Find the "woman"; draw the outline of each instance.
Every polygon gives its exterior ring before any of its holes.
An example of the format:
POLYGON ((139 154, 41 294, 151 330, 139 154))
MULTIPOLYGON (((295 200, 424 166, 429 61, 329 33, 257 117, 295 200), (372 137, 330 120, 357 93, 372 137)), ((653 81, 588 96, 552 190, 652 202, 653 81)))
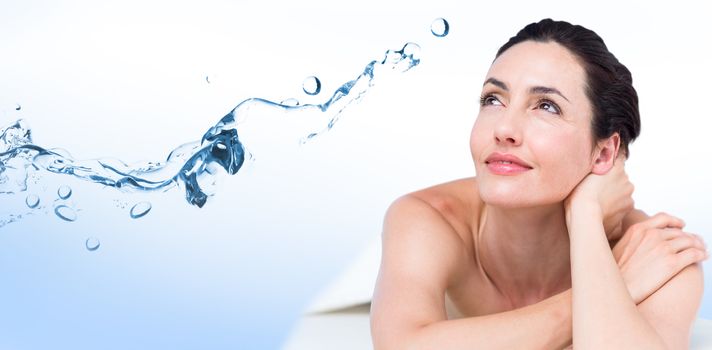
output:
POLYGON ((650 217, 633 207, 633 187, 623 169, 629 143, 639 135, 640 126, 637 96, 628 70, 608 51, 600 36, 583 27, 547 19, 528 25, 500 49, 484 81, 480 112, 472 130, 470 145, 477 176, 442 184, 403 196, 391 205, 384 221, 382 261, 371 311, 371 329, 375 349, 559 349, 567 347, 602 349, 682 349, 688 346, 690 330, 701 300, 703 283, 700 263, 708 255, 700 237, 683 231, 684 221, 663 213, 650 217))

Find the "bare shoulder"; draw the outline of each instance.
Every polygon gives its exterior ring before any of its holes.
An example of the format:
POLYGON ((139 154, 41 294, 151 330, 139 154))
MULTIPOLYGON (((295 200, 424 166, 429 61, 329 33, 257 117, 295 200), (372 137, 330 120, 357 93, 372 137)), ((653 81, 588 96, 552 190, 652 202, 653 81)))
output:
POLYGON ((384 242, 392 240, 416 242, 423 241, 440 246, 461 249, 471 226, 473 210, 480 206, 475 202, 480 198, 476 194, 476 188, 474 178, 466 178, 432 186, 406 194, 398 198, 389 206, 384 219, 384 242))
POLYGON ((463 247, 462 239, 453 226, 452 221, 447 218, 448 214, 443 211, 438 207, 446 204, 433 202, 432 199, 416 193, 410 193, 398 198, 389 206, 384 219, 383 227, 384 259, 386 254, 408 255, 413 254, 420 256, 419 261, 427 261, 434 258, 440 263, 455 264, 455 261, 451 261, 463 247), (398 249, 388 249, 394 246, 398 249))
POLYGON ((407 194, 396 199, 389 207, 386 213, 383 225, 383 235, 382 258, 371 309, 371 319, 375 338, 380 337, 379 333, 385 329, 393 329, 397 324, 404 329, 447 319, 445 304, 445 294, 450 285, 462 278, 463 268, 468 260, 468 250, 456 228, 457 224, 451 213, 460 211, 461 204, 453 197, 446 198, 449 190, 434 187, 429 189, 407 194), (386 323, 391 326, 383 328, 386 323))
POLYGON ((469 177, 439 184, 408 194, 411 196, 419 199, 428 204, 442 216, 461 238, 465 244, 470 244, 472 230, 477 227, 480 209, 482 205, 477 188, 476 177, 469 177))

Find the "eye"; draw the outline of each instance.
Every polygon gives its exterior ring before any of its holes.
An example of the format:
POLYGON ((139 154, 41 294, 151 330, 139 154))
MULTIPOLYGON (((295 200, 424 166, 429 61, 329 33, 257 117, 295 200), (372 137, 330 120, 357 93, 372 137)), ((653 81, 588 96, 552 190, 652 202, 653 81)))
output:
POLYGON ((486 95, 485 95, 480 98, 480 104, 481 106, 490 105, 494 105, 501 106, 502 104, 494 95, 490 94, 486 95))
POLYGON ((560 114, 560 110, 558 106, 553 102, 549 100, 543 99, 538 102, 537 107, 554 114, 560 114))

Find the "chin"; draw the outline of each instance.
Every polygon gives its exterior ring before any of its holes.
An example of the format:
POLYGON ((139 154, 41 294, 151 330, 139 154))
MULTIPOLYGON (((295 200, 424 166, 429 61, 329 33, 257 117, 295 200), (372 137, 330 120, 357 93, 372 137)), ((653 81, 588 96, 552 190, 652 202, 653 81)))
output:
POLYGON ((506 184, 488 183, 484 181, 478 183, 478 190, 481 200, 485 203, 492 206, 511 209, 518 208, 526 208, 548 206, 559 203, 562 203, 566 196, 564 195, 550 193, 546 196, 542 198, 542 189, 536 189, 535 186, 518 186, 514 184, 506 184))
POLYGON ((489 205, 506 208, 517 208, 531 205, 530 200, 524 197, 527 195, 523 193, 524 189, 520 189, 516 186, 495 184, 478 183, 480 197, 482 201, 489 205))

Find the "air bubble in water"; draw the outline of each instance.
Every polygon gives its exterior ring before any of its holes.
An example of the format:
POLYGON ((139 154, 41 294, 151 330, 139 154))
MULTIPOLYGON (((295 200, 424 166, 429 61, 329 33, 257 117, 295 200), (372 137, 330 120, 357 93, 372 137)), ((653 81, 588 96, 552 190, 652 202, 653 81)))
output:
POLYGON ((54 208, 54 210, 56 215, 60 218, 66 221, 72 222, 76 220, 77 219, 77 215, 73 209, 65 205, 60 205, 54 208))
POLYGON ((16 104, 15 110, 18 111, 20 111, 22 107, 20 104, 16 104))
POLYGON ((70 187, 65 185, 61 185, 63 186, 60 186, 57 192, 59 197, 62 199, 66 199, 70 197, 72 193, 72 191, 70 187))
POLYGON ((100 241, 96 238, 94 237, 90 237, 86 239, 85 243, 86 249, 90 251, 94 251, 98 249, 100 245, 100 241))
POLYGON ((32 209, 37 207, 39 204, 40 200, 38 196, 33 194, 31 194, 27 196, 25 201, 28 207, 32 209))
POLYGON ((421 49, 419 45, 415 43, 409 42, 403 47, 402 52, 405 56, 409 56, 415 59, 419 59, 421 49))
POLYGON ((150 211, 152 207, 150 203, 148 202, 143 201, 136 204, 131 208, 130 213, 131 218, 136 219, 144 216, 150 211))
POLYGON ((310 76, 305 79, 303 83, 303 90, 306 94, 311 95, 316 95, 320 93, 321 87, 321 83, 319 79, 318 78, 314 76, 310 76))
POLYGON ((439 37, 444 37, 448 35, 449 33, 449 25, 448 21, 443 18, 437 18, 432 22, 431 27, 431 33, 436 36, 439 37))

